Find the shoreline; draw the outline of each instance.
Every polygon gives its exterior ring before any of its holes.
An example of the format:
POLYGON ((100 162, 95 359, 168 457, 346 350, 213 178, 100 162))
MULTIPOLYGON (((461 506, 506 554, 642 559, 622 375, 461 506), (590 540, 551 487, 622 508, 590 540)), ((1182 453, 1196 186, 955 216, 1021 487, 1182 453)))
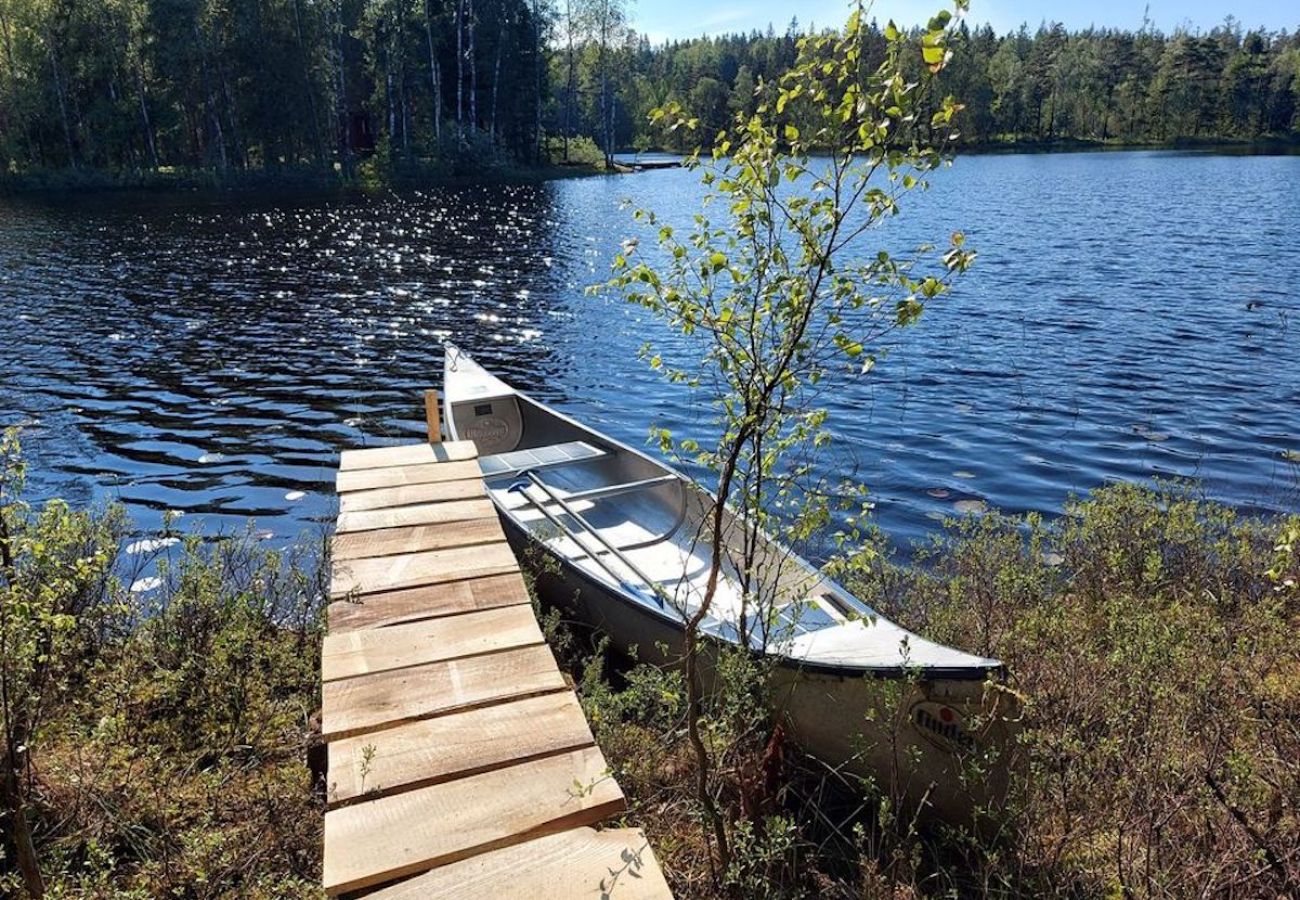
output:
POLYGON ((306 166, 251 170, 232 170, 223 175, 214 170, 165 168, 157 170, 117 171, 98 169, 45 169, 0 176, 0 197, 72 196, 86 194, 228 195, 239 195, 270 191, 324 195, 484 184, 526 184, 612 173, 584 164, 550 164, 539 166, 515 166, 484 169, 476 172, 447 171, 431 165, 417 165, 374 178, 360 169, 349 179, 336 172, 306 166))
MULTIPOLYGON (((360 171, 346 179, 338 172, 306 167, 232 171, 220 176, 215 170, 162 168, 158 170, 116 171, 97 169, 45 169, 0 176, 0 197, 116 193, 222 195, 271 190, 325 194, 488 184, 527 184, 572 178, 637 173, 616 168, 612 171, 584 163, 489 168, 473 172, 446 171, 434 165, 418 164, 378 176, 360 171)), ((1236 155, 1300 155, 1300 136, 1256 139, 1179 139, 1161 142, 1123 142, 1076 139, 988 141, 957 144, 952 151, 957 155, 1048 154, 1086 152, 1177 151, 1221 152, 1236 155)), ((653 153, 677 153, 656 148, 653 153)))

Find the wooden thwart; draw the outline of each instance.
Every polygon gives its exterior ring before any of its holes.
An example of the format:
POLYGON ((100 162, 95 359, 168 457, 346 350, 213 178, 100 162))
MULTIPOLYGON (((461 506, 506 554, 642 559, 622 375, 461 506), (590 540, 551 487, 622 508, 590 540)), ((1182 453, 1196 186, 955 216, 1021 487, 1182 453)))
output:
POLYGON ((531 603, 526 586, 518 572, 426 586, 364 595, 352 600, 335 601, 328 606, 328 621, 330 632, 334 633, 361 628, 375 628, 493 608, 531 603))
POLYGON ((567 687, 548 647, 541 645, 323 683, 322 690, 322 737, 327 741, 420 719, 522 697, 563 690, 567 687))
POLYGON ((324 886, 329 893, 361 889, 556 831, 595 823, 626 808, 625 798, 616 782, 609 776, 603 755, 591 747, 328 811, 325 817, 324 886))
POLYGON ((466 479, 406 485, 348 492, 340 495, 340 509, 343 513, 417 505, 426 503, 473 499, 487 495, 482 478, 476 475, 466 479))
POLYGON ((370 900, 481 900, 485 898, 526 898, 533 900, 657 900, 672 896, 641 829, 621 828, 598 831, 588 827, 580 827, 533 839, 513 847, 492 851, 447 865, 367 895, 370 900))
POLYGON ((325 637, 322 654, 322 681, 329 681, 545 643, 543 635, 531 608, 526 606, 515 606, 399 625, 381 629, 359 630, 325 637))
POLYGON ((329 780, 328 801, 331 807, 445 781, 595 744, 575 694, 567 691, 514 701, 402 725, 383 731, 335 741, 329 745, 329 780))
POLYGON ((514 572, 518 572, 518 564, 508 544, 503 540, 496 543, 421 552, 394 557, 372 557, 334 562, 331 590, 332 597, 342 597, 354 592, 364 594, 514 572))

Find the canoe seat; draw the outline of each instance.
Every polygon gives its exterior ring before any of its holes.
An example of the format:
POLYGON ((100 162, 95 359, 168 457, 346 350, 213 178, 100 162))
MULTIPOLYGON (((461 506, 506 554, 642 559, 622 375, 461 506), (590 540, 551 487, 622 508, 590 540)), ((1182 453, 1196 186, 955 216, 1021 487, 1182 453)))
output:
POLYGON ((610 455, 609 452, 584 441, 574 441, 479 457, 479 463, 485 477, 517 475, 526 470, 558 467, 596 459, 610 455))

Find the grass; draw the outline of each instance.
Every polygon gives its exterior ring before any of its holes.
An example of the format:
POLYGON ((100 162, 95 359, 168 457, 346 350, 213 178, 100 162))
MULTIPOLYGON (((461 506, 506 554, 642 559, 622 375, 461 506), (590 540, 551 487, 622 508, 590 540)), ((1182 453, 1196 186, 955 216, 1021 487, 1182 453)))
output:
MULTIPOLYGON (((1006 810, 984 831, 918 825, 897 815, 886 797, 827 774, 764 710, 764 668, 741 654, 725 657, 705 722, 735 856, 729 869, 719 872, 694 791, 695 762, 684 733, 685 689, 679 674, 613 656, 600 638, 550 610, 544 615, 551 642, 570 669, 595 734, 632 806, 629 821, 644 827, 678 897, 1211 896, 1279 897, 1296 894, 1300 857, 1300 521, 1247 520, 1183 487, 1116 485, 1074 503, 1055 523, 991 516, 952 522, 905 567, 877 548, 845 563, 838 575, 878 609, 929 636, 1003 658, 1025 703, 1014 788, 1006 810)), ((322 613, 319 546, 269 551, 243 536, 181 542, 128 558, 119 551, 130 530, 120 510, 74 511, 59 503, 29 509, 10 478, 0 504, 12 560, 0 573, 4 665, 11 689, 25 684, 41 710, 10 701, 5 725, 34 720, 22 758, 25 810, 50 897, 284 897, 318 895, 323 797, 313 755, 322 613), (151 592, 130 592, 144 566, 162 580, 151 592)), ((21 878, 12 866, 11 815, 6 819, 0 893, 22 897, 21 878)))
POLYGON ((711 872, 707 835, 690 799, 693 773, 681 726, 683 689, 675 676, 637 665, 610 674, 599 651, 587 655, 580 690, 596 733, 679 896, 859 897, 864 896, 1294 896, 1300 871, 1300 654, 1295 639, 1300 620, 1300 523, 1243 519, 1185 487, 1116 485, 1072 504, 1056 524, 995 516, 954 521, 906 567, 877 549, 848 562, 838 574, 881 612, 931 637, 1002 658, 1012 671, 1012 685, 1025 699, 1012 796, 993 830, 916 827, 891 815, 887 801, 827 776, 757 712, 736 716, 749 690, 732 688, 710 708, 711 746, 723 764, 719 791, 741 848, 733 872, 711 872))

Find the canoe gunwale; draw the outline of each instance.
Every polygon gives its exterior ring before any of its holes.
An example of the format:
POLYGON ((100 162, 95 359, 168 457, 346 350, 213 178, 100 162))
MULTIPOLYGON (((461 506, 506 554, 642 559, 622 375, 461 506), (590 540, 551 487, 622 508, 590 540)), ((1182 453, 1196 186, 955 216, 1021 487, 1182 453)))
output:
MULTIPOLYGON (((865 679, 899 681, 912 679, 918 682, 984 682, 990 679, 1004 680, 1008 674, 1005 665, 994 660, 988 665, 874 665, 835 662, 796 657, 750 645, 701 629, 699 635, 712 645, 745 648, 753 657, 771 659, 784 669, 817 676, 847 680, 865 679)), ((652 605, 616 584, 607 584, 547 543, 538 539, 524 523, 489 490, 488 495, 506 529, 544 552, 561 566, 562 570, 606 602, 626 606, 651 617, 679 632, 683 631, 684 621, 677 609, 652 605)), ((670 538, 681 526, 686 516, 685 494, 692 489, 712 501, 716 499, 712 492, 667 464, 592 428, 505 384, 514 397, 579 430, 606 448, 627 453, 678 479, 683 493, 677 524, 666 534, 646 544, 670 538)), ((795 553, 789 551, 794 560, 824 581, 840 599, 847 597, 868 613, 869 608, 841 586, 795 553)), ((444 385, 444 418, 451 438, 457 439, 452 391, 444 385)), ((455 353, 458 359, 477 367, 472 358, 448 345, 448 354, 455 353)), ((486 475, 486 480, 496 480, 506 472, 486 475)))
MULTIPOLYGON (((889 666, 869 666, 820 662, 800 659, 743 645, 701 629, 698 635, 711 645, 747 650, 752 657, 773 660, 784 669, 809 674, 849 680, 868 678, 876 680, 906 680, 914 677, 918 682, 961 681, 983 682, 992 677, 1000 679, 1007 675, 1005 665, 987 667, 889 666)), ((507 528, 515 530, 521 537, 559 563, 566 573, 612 602, 630 606, 679 630, 683 630, 682 620, 657 607, 645 604, 632 594, 612 589, 564 555, 557 552, 518 523, 509 511, 498 505, 498 512, 507 528)))

